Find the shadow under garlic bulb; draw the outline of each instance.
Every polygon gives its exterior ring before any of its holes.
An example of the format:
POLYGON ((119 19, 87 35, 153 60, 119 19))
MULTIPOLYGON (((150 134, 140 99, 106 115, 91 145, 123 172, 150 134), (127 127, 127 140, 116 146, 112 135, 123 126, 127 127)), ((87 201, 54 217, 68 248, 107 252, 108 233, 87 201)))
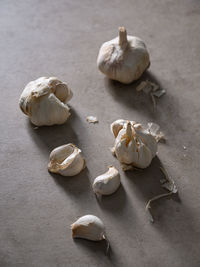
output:
POLYGON ((97 60, 97 65, 100 71, 113 80, 116 80, 124 84, 128 84, 140 78, 143 73, 150 65, 150 61, 149 54, 146 47, 145 43, 138 37, 132 36, 127 35, 126 29, 123 27, 119 27, 119 36, 109 41, 104 43, 100 48, 97 60))
POLYGON ((28 83, 22 93, 20 97, 19 104, 21 109, 30 119, 33 124, 37 126, 48 126, 65 123, 70 115, 69 108, 66 103, 70 100, 73 95, 71 91, 68 87, 67 84, 62 82, 55 77, 51 77, 49 78, 45 77, 41 77, 37 79, 28 83))

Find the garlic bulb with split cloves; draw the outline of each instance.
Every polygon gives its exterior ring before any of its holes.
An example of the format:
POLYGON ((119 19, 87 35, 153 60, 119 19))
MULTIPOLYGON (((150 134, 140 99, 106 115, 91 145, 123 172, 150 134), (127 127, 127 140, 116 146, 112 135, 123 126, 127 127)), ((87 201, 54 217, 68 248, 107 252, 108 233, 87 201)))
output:
POLYGON ((115 167, 111 166, 110 166, 108 171, 105 173, 95 178, 93 185, 93 188, 94 192, 103 195, 109 195, 113 193, 117 190, 120 185, 120 175, 118 171, 115 167))
POLYGON ((72 233, 72 237, 75 238, 81 238, 90 240, 95 241, 99 241, 105 239, 105 228, 103 222, 97 217, 93 215, 86 215, 81 217, 71 225, 72 233))
POLYGON ((64 176, 74 176, 81 172, 85 167, 85 160, 82 155, 81 150, 74 145, 72 144, 66 144, 68 145, 63 145, 54 149, 50 154, 50 161, 48 165, 48 169, 49 171, 54 173, 58 173, 64 176))
POLYGON ((143 41, 137 37, 127 35, 125 27, 119 27, 119 36, 105 43, 101 46, 97 60, 97 65, 100 71, 106 75, 111 79, 116 80, 122 83, 128 84, 140 78, 143 73, 150 65, 150 61, 149 54, 143 41))
POLYGON ((63 124, 67 120, 70 115, 69 108, 65 103, 70 100, 72 96, 72 91, 68 88, 67 84, 62 82, 55 77, 51 77, 49 78, 45 77, 41 77, 37 79, 28 83, 22 93, 20 97, 19 104, 22 111, 27 115, 28 115, 32 123, 37 126, 48 126, 58 124, 63 124))
POLYGON ((136 123, 133 121, 121 120, 117 120, 111 124, 111 130, 115 137, 114 153, 122 165, 129 166, 134 166, 140 168, 144 168, 148 167, 153 159, 157 153, 157 143, 155 137, 151 133, 140 124, 136 123))

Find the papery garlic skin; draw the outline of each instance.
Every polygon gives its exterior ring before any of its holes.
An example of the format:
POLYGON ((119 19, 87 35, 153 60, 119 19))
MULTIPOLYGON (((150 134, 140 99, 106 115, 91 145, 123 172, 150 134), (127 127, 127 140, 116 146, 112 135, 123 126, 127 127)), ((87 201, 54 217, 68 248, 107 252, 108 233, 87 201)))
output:
POLYGON ((150 61, 149 54, 143 41, 137 37, 127 35, 125 27, 119 27, 119 36, 103 44, 100 49, 97 60, 97 65, 100 71, 113 80, 116 80, 122 83, 128 84, 140 78, 143 73, 150 65, 150 61))
POLYGON ((125 119, 123 123, 123 127, 119 128, 118 131, 119 132, 113 132, 113 126, 118 127, 115 125, 120 125, 118 120, 111 124, 111 129, 116 139, 115 140, 114 151, 117 158, 121 164, 130 165, 140 168, 144 168, 148 167, 153 159, 157 153, 157 143, 155 137, 151 135, 147 129, 143 128, 141 124, 136 124, 135 122, 125 121, 125 119))
POLYGON ((73 94, 66 84, 62 82, 55 77, 51 77, 49 78, 45 77, 41 77, 37 79, 28 83, 22 93, 20 97, 19 104, 22 111, 27 115, 28 115, 32 123, 37 126, 49 126, 57 124, 63 124, 67 120, 70 115, 69 108, 65 103, 70 100, 73 94))
POLYGON ((50 154, 50 161, 48 165, 48 169, 49 171, 54 173, 58 173, 64 176, 74 176, 80 173, 85 167, 85 160, 82 155, 81 150, 75 146, 76 145, 69 143, 71 144, 63 145, 54 149, 50 154))
POLYGON ((113 194, 118 188, 120 185, 120 175, 118 171, 115 167, 111 166, 110 166, 108 171, 105 173, 95 178, 94 182, 93 183, 93 190, 96 194, 107 195, 113 194))
POLYGON ((103 223, 99 217, 92 215, 86 215, 81 217, 71 225, 72 233, 72 237, 75 238, 81 238, 90 240, 95 241, 99 241, 105 239, 105 228, 103 223))

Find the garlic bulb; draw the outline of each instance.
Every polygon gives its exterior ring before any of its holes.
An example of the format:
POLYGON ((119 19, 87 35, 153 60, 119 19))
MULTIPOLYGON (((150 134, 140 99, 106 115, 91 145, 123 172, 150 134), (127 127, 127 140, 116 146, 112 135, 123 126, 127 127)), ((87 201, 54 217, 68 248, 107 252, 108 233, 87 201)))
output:
POLYGON ((106 75, 111 79, 116 80, 122 83, 128 84, 140 78, 143 73, 150 65, 150 61, 148 52, 145 45, 143 41, 137 37, 127 35, 126 29, 123 27, 119 27, 119 36, 105 43, 101 46, 97 60, 97 65, 100 71, 106 75))
POLYGON ((98 193, 102 195, 109 195, 113 193, 117 190, 120 185, 120 175, 118 171, 115 167, 111 166, 110 166, 108 171, 105 173, 95 178, 93 185, 93 189, 95 193, 98 193))
POLYGON ((75 238, 81 238, 90 240, 95 241, 99 241, 105 239, 105 228, 103 222, 97 217, 93 215, 87 215, 80 217, 78 220, 71 225, 72 233, 72 237, 75 238))
POLYGON ((70 144, 60 146, 54 149, 50 154, 50 161, 48 165, 48 169, 49 171, 54 173, 58 173, 64 176, 74 176, 81 172, 85 167, 85 160, 81 154, 81 150, 74 145, 70 143, 70 144))
POLYGON ((71 91, 66 84, 62 82, 55 77, 51 77, 49 78, 45 77, 41 77, 37 79, 28 83, 22 93, 20 97, 19 104, 22 111, 27 115, 28 115, 32 123, 37 126, 41 126, 45 125, 48 126, 58 124, 63 124, 67 120, 70 115, 69 108, 65 103, 71 99, 72 95, 71 91))
POLYGON ((155 138, 147 129, 143 128, 141 124, 135 123, 134 121, 118 120, 111 124, 111 130, 114 135, 116 139, 115 140, 114 151, 117 158, 121 164, 134 166, 140 168, 144 168, 148 167, 153 159, 157 153, 157 143, 155 138))

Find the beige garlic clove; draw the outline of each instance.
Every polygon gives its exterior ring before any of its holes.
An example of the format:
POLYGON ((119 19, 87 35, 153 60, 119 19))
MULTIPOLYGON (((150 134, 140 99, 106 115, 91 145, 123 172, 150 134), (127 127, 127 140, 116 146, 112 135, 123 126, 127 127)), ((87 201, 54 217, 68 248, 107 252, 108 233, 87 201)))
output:
POLYGON ((31 82, 27 84, 20 97, 19 104, 22 111, 27 115, 28 115, 32 123, 37 126, 41 126, 45 125, 48 126, 58 124, 63 124, 67 120, 70 115, 69 108, 66 103, 66 102, 70 100, 72 96, 72 92, 71 91, 66 84, 62 82, 55 77, 49 77, 51 78, 44 77, 40 77, 40 78, 31 82))
MULTIPOLYGON (((119 132, 128 121, 128 120, 119 119, 117 120, 112 123, 110 128, 112 133, 114 134, 115 138, 116 138, 119 132)), ((134 124, 132 125, 137 124, 133 121, 131 121, 131 124, 134 124)))
POLYGON ((143 41, 137 37, 127 35, 126 29, 123 27, 119 27, 119 36, 109 41, 104 43, 100 48, 97 60, 97 65, 100 71, 113 80, 116 80, 123 83, 128 84, 140 78, 143 73, 150 65, 150 61, 149 54, 143 41))
POLYGON ((101 219, 96 216, 92 215, 86 215, 81 217, 71 225, 72 233, 72 237, 75 238, 81 238, 90 240, 95 241, 99 241, 105 239, 105 228, 103 223, 101 220, 101 219))
POLYGON ((107 172, 95 178, 94 182, 93 183, 93 191, 97 194, 105 195, 109 195, 113 193, 117 190, 120 185, 120 175, 118 171, 115 167, 111 166, 110 166, 107 172))
MULTIPOLYGON (((157 153, 157 143, 155 138, 147 129, 143 128, 141 124, 136 124, 135 122, 125 121, 123 122, 123 126, 118 132, 116 137, 114 133, 115 139, 114 151, 117 158, 122 165, 135 166, 133 167, 144 168, 148 167, 153 159, 157 153)), ((111 127, 116 124, 117 126, 118 121, 111 123, 111 127)))
POLYGON ((74 145, 72 144, 66 144, 68 145, 63 145, 54 149, 50 154, 50 161, 48 165, 48 169, 49 171, 54 173, 58 173, 64 176, 74 176, 80 173, 85 167, 85 160, 82 155, 81 150, 74 145))

